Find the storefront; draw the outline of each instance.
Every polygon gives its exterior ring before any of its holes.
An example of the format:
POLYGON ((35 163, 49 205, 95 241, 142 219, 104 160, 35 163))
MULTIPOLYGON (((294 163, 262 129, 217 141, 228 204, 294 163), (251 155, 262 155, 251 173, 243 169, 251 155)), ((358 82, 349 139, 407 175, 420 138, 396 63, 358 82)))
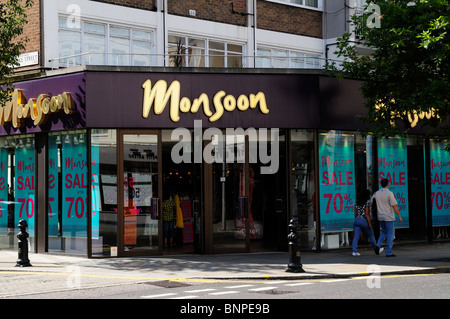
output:
POLYGON ((367 128, 355 118, 365 112, 358 82, 350 80, 339 81, 319 74, 238 72, 173 72, 89 67, 81 72, 61 74, 16 83, 12 102, 1 109, 0 120, 0 249, 16 249, 17 222, 21 219, 28 220, 31 249, 35 251, 85 255, 89 257, 236 252, 287 249, 287 224, 292 217, 299 218, 302 249, 331 249, 348 246, 352 237, 353 207, 358 189, 377 190, 378 178, 387 177, 399 203, 404 223, 397 225, 397 239, 417 241, 429 240, 431 231, 436 229, 443 237, 450 220, 450 160, 442 145, 431 143, 418 135, 403 139, 376 140, 369 135, 363 137, 359 132, 367 128), (165 234, 174 224, 173 239, 165 234), (426 191, 434 208, 427 208, 426 191), (425 183, 427 173, 432 175, 430 183, 425 183))

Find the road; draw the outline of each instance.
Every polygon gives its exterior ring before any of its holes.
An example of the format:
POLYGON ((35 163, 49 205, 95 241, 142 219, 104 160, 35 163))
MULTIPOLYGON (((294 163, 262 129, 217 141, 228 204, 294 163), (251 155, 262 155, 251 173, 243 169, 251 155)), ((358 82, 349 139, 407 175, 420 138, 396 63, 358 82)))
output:
MULTIPOLYGON (((450 274, 446 273, 436 274, 398 275, 382 276, 364 276, 340 279, 290 280, 279 281, 271 280, 211 280, 203 279, 157 280, 125 283, 103 287, 87 289, 77 289, 25 295, 19 298, 24 299, 118 299, 141 300, 171 299, 202 300, 224 299, 229 300, 251 300, 276 299, 287 300, 310 299, 450 299, 450 274)), ((17 295, 3 299, 19 299, 17 295)))

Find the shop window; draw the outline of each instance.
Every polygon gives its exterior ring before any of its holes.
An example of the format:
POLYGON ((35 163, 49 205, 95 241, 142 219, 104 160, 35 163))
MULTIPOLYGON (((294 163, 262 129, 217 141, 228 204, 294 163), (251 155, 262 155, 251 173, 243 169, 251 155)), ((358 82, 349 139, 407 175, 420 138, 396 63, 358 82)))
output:
POLYGON ((17 240, 16 235, 19 230, 17 226, 18 222, 22 219, 26 220, 28 225, 27 231, 29 235, 30 248, 33 249, 35 243, 34 239, 35 235, 35 162, 34 139, 32 135, 19 135, 21 136, 4 137, 0 138, 0 179, 0 249, 6 248, 8 249, 16 247, 17 240))
POLYGON ((314 165, 314 140, 313 131, 293 130, 291 133, 291 169, 290 167, 291 193, 291 210, 292 218, 297 218, 301 227, 300 232, 300 242, 303 249, 316 249, 316 233, 317 217, 315 201, 315 188, 314 165))
POLYGON ((347 247, 351 245, 354 217, 354 208, 357 192, 361 190, 371 190, 372 158, 371 147, 372 149, 371 138, 364 138, 355 133, 331 130, 325 133, 320 133, 318 139, 318 170, 320 217, 321 236, 320 243, 322 249, 330 249, 342 247, 347 247))
POLYGON ((431 192, 432 217, 433 233, 434 240, 445 240, 449 238, 450 227, 450 153, 445 150, 445 146, 446 142, 437 142, 431 141, 430 146, 431 192))
POLYGON ((92 213, 92 255, 96 257, 117 255, 117 181, 117 159, 116 130, 94 129, 91 132, 91 177, 92 189, 91 193, 92 213))
POLYGON ((48 211, 48 251, 60 251, 75 254, 86 254, 87 250, 87 215, 89 211, 88 206, 88 178, 87 174, 88 170, 86 142, 86 131, 69 131, 62 133, 50 133, 49 138, 48 161, 48 200, 49 204, 48 211))

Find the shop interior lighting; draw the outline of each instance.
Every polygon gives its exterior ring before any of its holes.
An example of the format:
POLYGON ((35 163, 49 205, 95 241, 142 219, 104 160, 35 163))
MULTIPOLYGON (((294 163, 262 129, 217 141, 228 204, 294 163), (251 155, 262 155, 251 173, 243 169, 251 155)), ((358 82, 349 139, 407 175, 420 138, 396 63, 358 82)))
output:
POLYGON ((81 133, 79 136, 79 143, 84 143, 85 141, 84 136, 85 135, 81 133))
POLYGON ((66 135, 64 142, 66 144, 70 144, 71 143, 70 136, 68 135, 66 135))
POLYGON ((56 144, 59 145, 63 142, 61 142, 61 137, 59 134, 56 138, 56 144))
POLYGON ((26 147, 31 147, 32 145, 31 139, 29 138, 27 138, 26 147))

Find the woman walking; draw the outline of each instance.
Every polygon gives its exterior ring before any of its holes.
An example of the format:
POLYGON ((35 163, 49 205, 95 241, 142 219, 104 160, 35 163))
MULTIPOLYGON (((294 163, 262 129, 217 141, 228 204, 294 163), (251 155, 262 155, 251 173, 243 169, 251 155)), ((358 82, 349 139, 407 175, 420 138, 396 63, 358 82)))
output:
POLYGON ((357 193, 357 201, 355 207, 354 233, 352 245, 352 256, 361 256, 357 249, 359 238, 363 230, 367 235, 368 239, 374 250, 377 255, 384 249, 377 247, 373 232, 370 214, 370 196, 371 194, 369 190, 365 190, 357 193))

